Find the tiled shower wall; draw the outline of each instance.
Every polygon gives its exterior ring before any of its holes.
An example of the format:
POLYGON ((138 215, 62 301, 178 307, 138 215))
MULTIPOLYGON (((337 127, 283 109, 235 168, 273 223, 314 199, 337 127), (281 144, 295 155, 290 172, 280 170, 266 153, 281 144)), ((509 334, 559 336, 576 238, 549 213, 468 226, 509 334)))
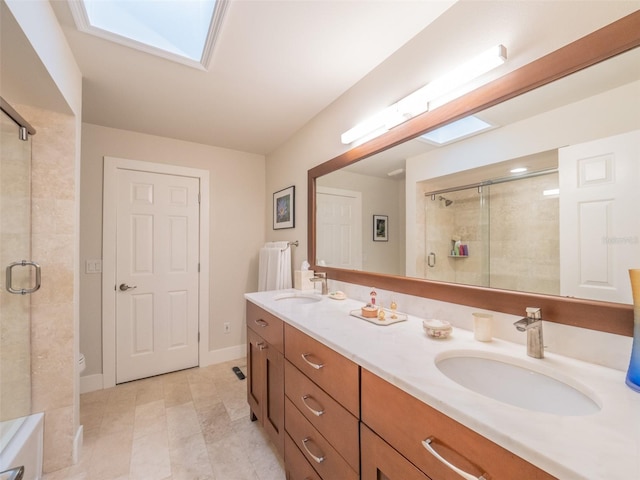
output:
POLYGON ((42 288, 32 296, 31 344, 32 374, 32 412, 45 412, 44 471, 49 472, 70 465, 72 461, 78 404, 75 378, 76 372, 74 344, 76 335, 74 317, 75 306, 74 289, 75 248, 77 231, 76 218, 76 157, 75 147, 76 139, 75 120, 74 116, 25 106, 16 106, 17 110, 33 125, 37 132, 32 138, 32 258, 42 266, 42 288))

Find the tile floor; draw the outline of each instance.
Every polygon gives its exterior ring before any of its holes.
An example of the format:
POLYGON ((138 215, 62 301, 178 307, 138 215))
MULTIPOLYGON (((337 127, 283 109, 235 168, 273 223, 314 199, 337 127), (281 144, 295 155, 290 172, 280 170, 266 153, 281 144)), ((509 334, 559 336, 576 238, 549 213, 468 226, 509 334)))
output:
POLYGON ((282 461, 260 427, 249 419, 249 408, 246 401, 246 380, 239 381, 230 368, 237 364, 246 374, 246 360, 235 361, 201 368, 191 369, 119 385, 113 388, 80 395, 80 422, 84 427, 84 445, 80 462, 68 468, 44 475, 43 480, 285 480, 282 461))

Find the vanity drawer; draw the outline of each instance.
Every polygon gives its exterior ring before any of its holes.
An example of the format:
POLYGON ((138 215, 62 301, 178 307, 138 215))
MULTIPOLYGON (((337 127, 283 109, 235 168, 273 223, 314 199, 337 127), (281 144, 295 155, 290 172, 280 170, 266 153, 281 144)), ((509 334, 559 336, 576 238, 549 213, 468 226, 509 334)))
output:
POLYGON ((285 450, 286 468, 287 480, 322 480, 297 447, 289 435, 285 435, 285 450))
POLYGON ((355 417, 359 417, 359 366, 350 360, 293 327, 285 324, 285 357, 303 373, 352 413, 355 417))
POLYGON ((246 303, 246 319, 247 327, 255 332, 280 352, 284 353, 283 343, 284 339, 283 328, 284 322, 270 313, 248 301, 246 303))
POLYGON ((475 476, 479 476, 486 472, 492 480, 511 480, 517 478, 532 480, 549 480, 553 477, 505 449, 464 426, 382 379, 363 369, 362 374, 362 421, 426 474, 433 480, 459 480, 460 476, 447 467, 426 450, 422 442, 428 438, 432 438, 432 448, 451 463, 475 476))
POLYGON ((359 437, 358 433, 359 427, 359 421, 335 400, 309 379, 288 361, 285 361, 285 393, 289 399, 309 422, 324 436, 349 464, 354 471, 359 471, 359 437))
POLYGON ((313 426, 297 409, 289 399, 285 397, 285 421, 286 431, 302 454, 324 480, 358 480, 360 475, 352 469, 347 462, 338 452, 313 426))

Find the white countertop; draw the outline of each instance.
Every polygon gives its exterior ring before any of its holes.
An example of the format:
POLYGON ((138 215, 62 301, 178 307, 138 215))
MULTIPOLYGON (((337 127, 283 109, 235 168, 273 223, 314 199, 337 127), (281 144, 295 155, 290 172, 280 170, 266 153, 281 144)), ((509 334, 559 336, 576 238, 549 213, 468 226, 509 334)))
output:
POLYGON ((432 339, 424 334, 421 318, 409 315, 408 321, 386 326, 378 326, 349 315, 350 311, 361 307, 363 303, 352 299, 335 300, 325 296, 320 302, 300 305, 275 300, 276 296, 288 291, 245 293, 245 298, 294 326, 375 374, 533 464, 562 480, 577 479, 627 480, 640 479, 640 395, 625 385, 625 372, 588 363, 547 352, 544 359, 534 359, 527 356, 525 346, 497 339, 487 342, 474 341, 472 332, 455 327, 449 339, 432 339), (561 416, 527 410, 497 401, 468 390, 446 377, 435 365, 436 356, 452 350, 484 351, 512 356, 536 369, 540 368, 553 370, 585 387, 602 407, 599 412, 584 416, 561 416))

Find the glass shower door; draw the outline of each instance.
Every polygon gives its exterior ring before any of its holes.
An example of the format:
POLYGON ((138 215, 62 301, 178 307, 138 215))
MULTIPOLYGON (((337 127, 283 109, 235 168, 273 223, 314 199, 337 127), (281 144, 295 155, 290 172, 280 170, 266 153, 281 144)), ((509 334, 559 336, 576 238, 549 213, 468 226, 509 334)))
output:
POLYGON ((31 258, 31 187, 30 183, 31 155, 31 139, 21 140, 19 136, 19 126, 2 111, 1 115, 0 150, 0 336, 0 422, 31 414, 30 307, 30 295, 19 293, 14 295, 8 291, 8 287, 20 291, 32 288, 35 281, 34 269, 18 265, 10 270, 11 282, 7 282, 6 268, 13 263, 31 258))

